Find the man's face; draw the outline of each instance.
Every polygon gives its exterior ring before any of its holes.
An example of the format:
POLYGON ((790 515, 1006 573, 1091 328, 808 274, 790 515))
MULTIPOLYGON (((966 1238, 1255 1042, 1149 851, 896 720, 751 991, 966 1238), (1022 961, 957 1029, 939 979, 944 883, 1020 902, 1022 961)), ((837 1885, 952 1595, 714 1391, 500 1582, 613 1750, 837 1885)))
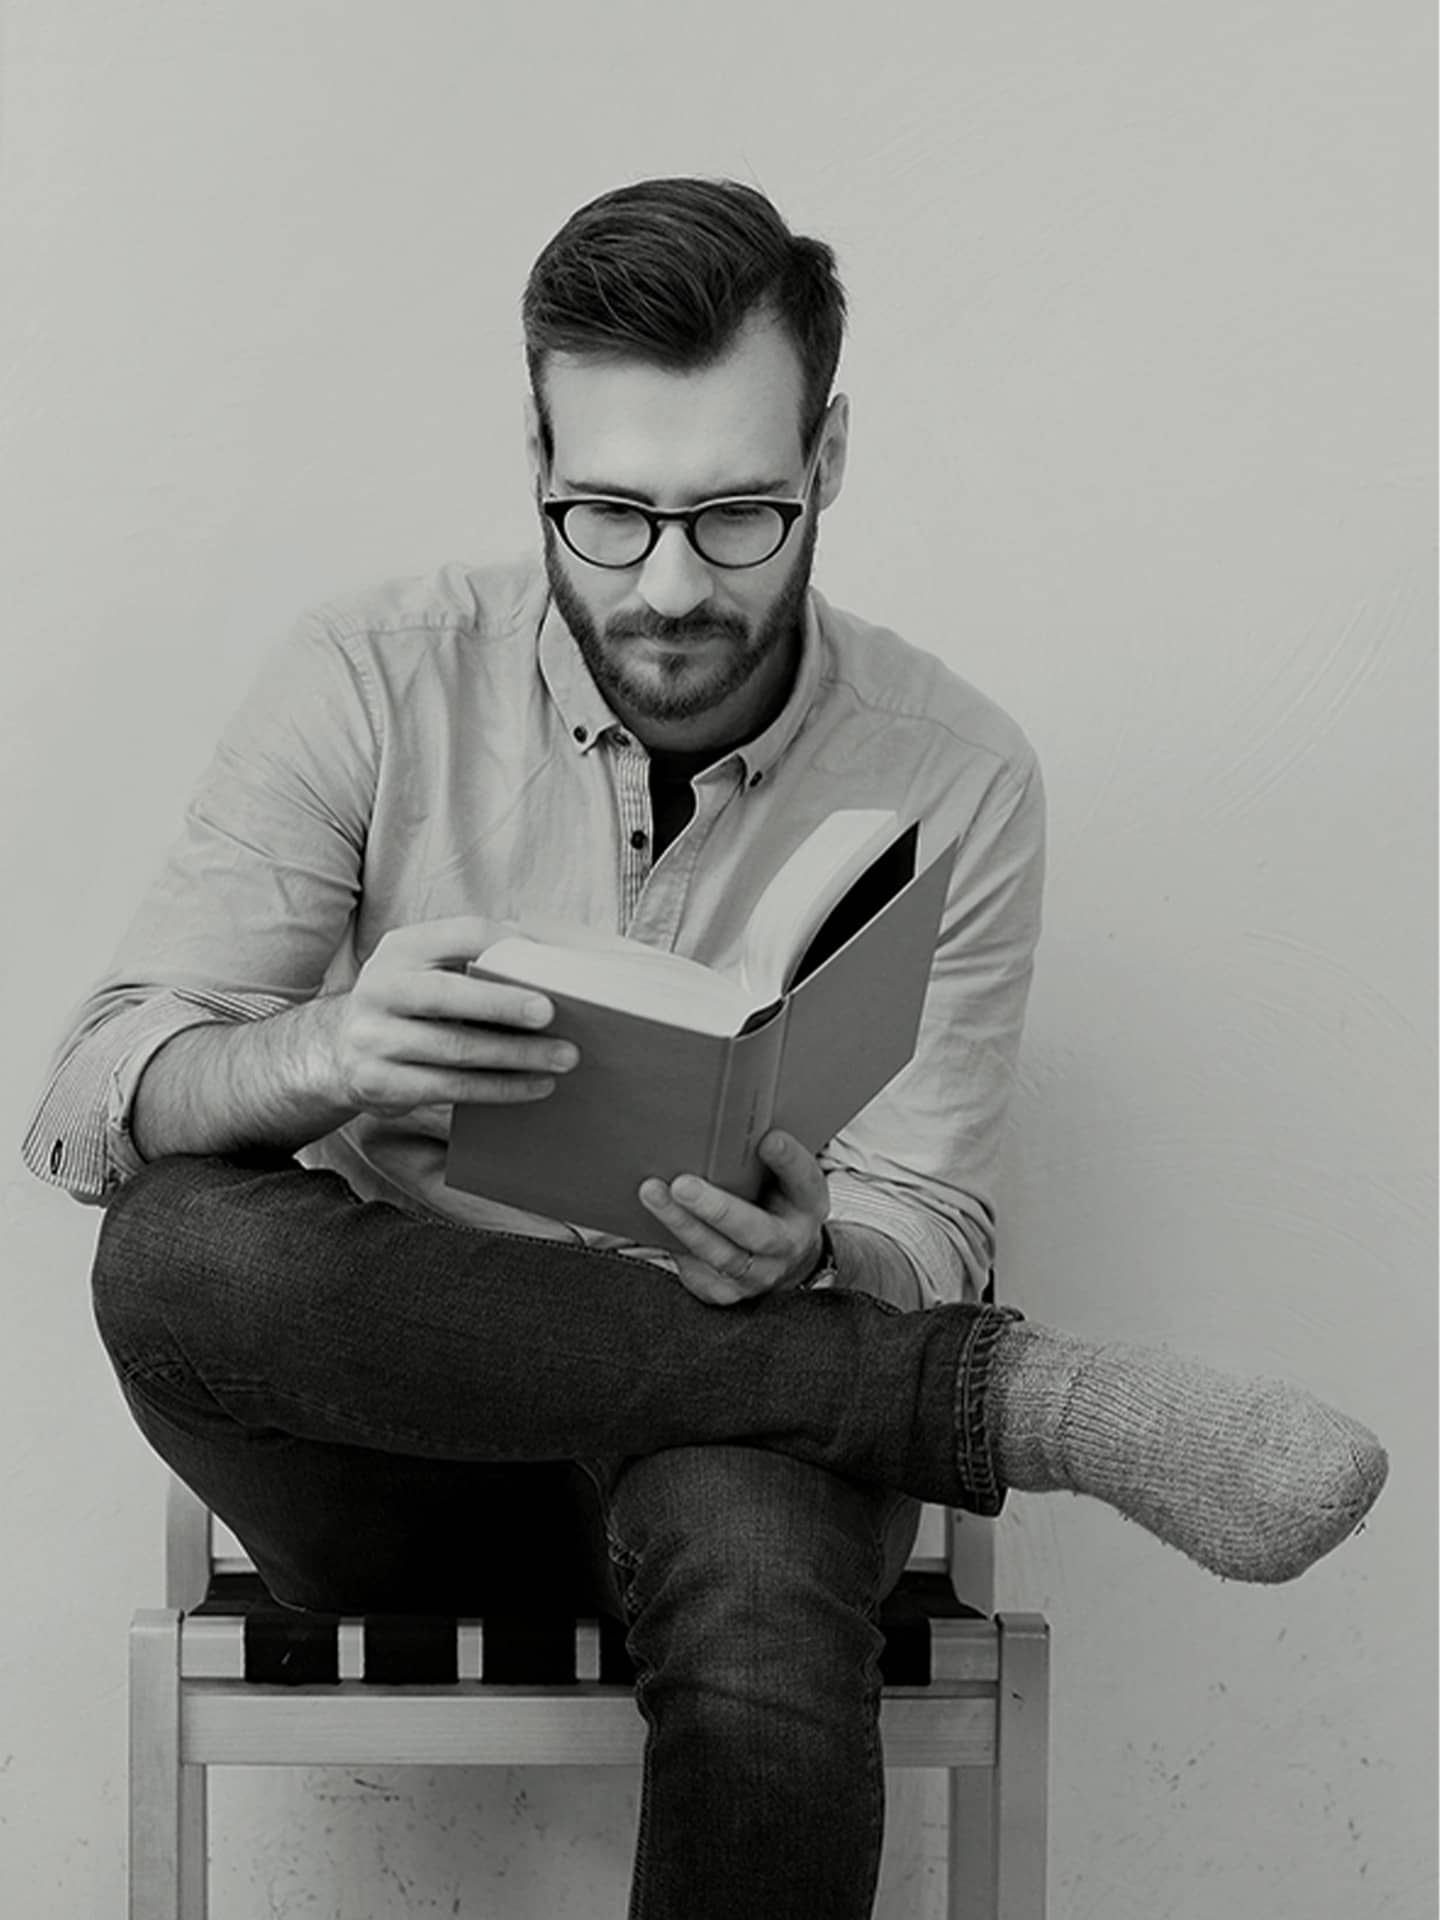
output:
MULTIPOLYGON (((820 510, 838 492, 844 453, 845 407, 840 400, 827 422, 808 510, 777 555, 755 567, 735 570, 712 566, 690 545, 683 527, 669 523, 646 561, 618 571, 590 565, 568 550, 547 521, 542 521, 548 577, 557 605, 608 703, 648 746, 683 748, 725 744, 760 730, 784 701, 796 660, 820 510)), ((548 475, 531 407, 531 454, 537 482, 556 498, 583 495, 627 496, 652 507, 677 508, 735 495, 799 498, 807 467, 800 437, 802 374, 795 350, 774 322, 751 322, 725 360, 700 372, 676 374, 649 365, 556 355, 547 362, 544 384, 555 444, 548 475)))

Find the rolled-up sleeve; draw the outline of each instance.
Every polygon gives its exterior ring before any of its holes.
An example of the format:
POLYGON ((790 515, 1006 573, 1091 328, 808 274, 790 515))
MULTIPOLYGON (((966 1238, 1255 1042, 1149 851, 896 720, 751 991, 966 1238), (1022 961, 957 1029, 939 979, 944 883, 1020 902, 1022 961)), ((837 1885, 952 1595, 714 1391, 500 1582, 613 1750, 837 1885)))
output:
POLYGON ((914 1058, 898 1077, 829 1143, 819 1159, 828 1177, 832 1218, 881 1231, 903 1250, 916 1268, 924 1307, 980 1297, 993 1276, 996 1246, 995 1182, 1041 924, 1044 859, 1044 792, 1037 762, 1028 752, 1023 762, 999 772, 958 847, 914 1058))
POLYGON ((131 1120, 136 1087, 152 1056, 174 1035, 196 1025, 257 1019, 282 1010, 293 1002, 276 996, 156 990, 137 1000, 126 995, 111 1003, 95 995, 82 1008, 83 1027, 55 1063, 22 1145, 23 1159, 32 1172, 69 1190, 78 1200, 100 1202, 143 1165, 132 1139, 131 1120))
POLYGON ((196 1025, 264 1019, 315 995, 342 939, 358 898, 378 752, 376 721, 359 668, 324 624, 308 616, 268 657, 191 798, 184 824, 101 979, 69 1020, 26 1132, 21 1153, 29 1170, 87 1202, 101 1202, 142 1166, 130 1130, 135 1091, 151 1058, 175 1034, 196 1025))

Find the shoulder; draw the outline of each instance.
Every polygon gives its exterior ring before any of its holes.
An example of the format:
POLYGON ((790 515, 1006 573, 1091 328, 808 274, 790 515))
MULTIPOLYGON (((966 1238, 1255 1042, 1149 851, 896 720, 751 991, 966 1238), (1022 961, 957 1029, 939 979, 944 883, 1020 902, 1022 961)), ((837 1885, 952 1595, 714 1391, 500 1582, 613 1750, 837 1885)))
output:
POLYGON ((423 574, 397 576, 310 603, 263 654, 238 723, 242 727, 322 729, 350 742, 354 751, 384 752, 386 744, 426 743, 453 725, 457 713, 495 711, 533 671, 534 645, 548 595, 543 570, 536 562, 492 567, 447 564, 423 574))
POLYGON ((397 576, 316 602, 306 609, 300 624, 312 634, 323 634, 359 655, 443 647, 459 641, 499 643, 537 633, 548 594, 543 570, 535 560, 520 560, 507 564, 479 567, 453 561, 424 573, 397 576))
POLYGON ((821 698, 840 715, 848 711, 854 724, 894 734, 896 747, 912 756, 921 752, 981 759, 1004 783, 1021 785, 1038 775, 1035 751, 1020 725, 997 702, 934 655, 890 629, 834 606, 812 590, 822 641, 821 698))

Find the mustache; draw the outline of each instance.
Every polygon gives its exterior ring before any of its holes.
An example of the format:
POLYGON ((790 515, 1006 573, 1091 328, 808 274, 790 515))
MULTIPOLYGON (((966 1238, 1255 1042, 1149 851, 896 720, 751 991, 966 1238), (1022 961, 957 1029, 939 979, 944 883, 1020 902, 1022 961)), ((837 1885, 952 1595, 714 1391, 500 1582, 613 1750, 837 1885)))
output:
POLYGON ((697 613, 675 618, 665 617, 648 610, 615 617, 607 623, 604 631, 608 640, 651 639, 673 642, 714 637, 720 635, 742 641, 748 639, 748 627, 735 616, 697 613))

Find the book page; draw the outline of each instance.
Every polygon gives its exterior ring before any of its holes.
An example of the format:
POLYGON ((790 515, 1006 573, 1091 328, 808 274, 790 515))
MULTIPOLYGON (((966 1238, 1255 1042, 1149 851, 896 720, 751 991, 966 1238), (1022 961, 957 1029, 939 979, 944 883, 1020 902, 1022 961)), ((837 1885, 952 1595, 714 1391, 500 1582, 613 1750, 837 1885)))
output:
POLYGON ((887 903, 914 879, 919 841, 919 822, 915 822, 897 834, 850 884, 847 890, 825 914, 790 969, 785 986, 791 992, 882 911, 887 903))
POLYGON ((693 959, 632 941, 594 946, 589 943, 558 946, 516 934, 489 945, 467 970, 548 991, 565 993, 624 1012, 705 1033, 728 1035, 738 1032, 753 1009, 753 996, 744 988, 693 959))
POLYGON ((781 866, 757 901, 745 933, 742 976, 752 1001, 771 999, 785 990, 793 967, 828 912, 897 833, 899 817, 890 809, 841 809, 824 819, 781 866))
POLYGON ((915 1047, 957 842, 952 840, 939 856, 897 893, 874 917, 797 986, 789 998, 784 1052, 772 1124, 793 1133, 815 1152, 906 1065, 915 1047))

